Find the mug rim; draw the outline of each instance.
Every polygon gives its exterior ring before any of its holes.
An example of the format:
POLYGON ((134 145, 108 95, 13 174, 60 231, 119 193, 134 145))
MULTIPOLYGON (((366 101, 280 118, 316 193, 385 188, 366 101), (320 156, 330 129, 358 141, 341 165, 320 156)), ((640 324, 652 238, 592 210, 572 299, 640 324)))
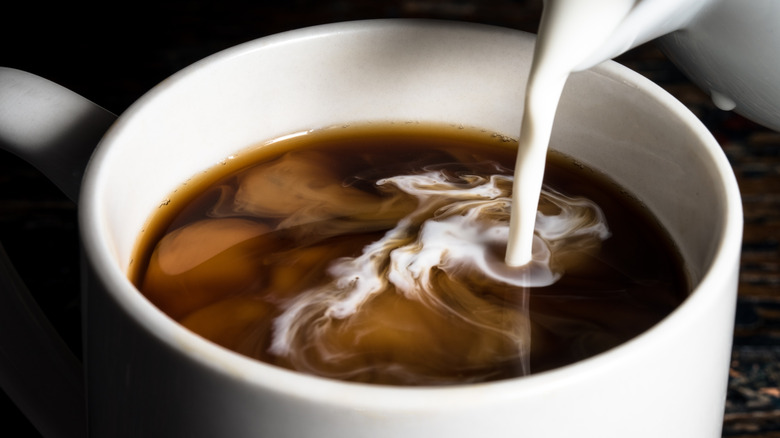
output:
POLYGON ((491 25, 443 20, 419 19, 371 19, 325 24, 287 31, 249 41, 213 54, 181 70, 150 90, 128 109, 108 131, 93 155, 86 172, 79 203, 79 222, 84 250, 96 276, 111 296, 134 320, 162 342, 211 370, 253 385, 330 404, 342 403, 386 410, 433 409, 443 403, 447 406, 471 404, 471 397, 453 397, 456 393, 480 391, 481 397, 488 395, 497 401, 522 391, 524 397, 553 388, 564 388, 570 381, 586 378, 589 374, 609 372, 644 344, 663 342, 663 333, 681 329, 691 314, 703 311, 703 302, 714 299, 713 293, 723 293, 713 286, 723 282, 722 275, 730 271, 740 254, 743 221, 741 200, 735 176, 720 146, 701 121, 680 102, 647 78, 613 61, 604 62, 590 70, 633 85, 666 108, 692 132, 699 141, 699 147, 713 165, 724 192, 726 216, 718 234, 720 241, 712 261, 685 301, 657 324, 633 338, 609 350, 586 359, 547 371, 515 378, 481 383, 469 383, 447 386, 390 386, 340 381, 291 371, 246 357, 210 342, 191 332, 164 314, 147 300, 132 284, 121 267, 115 265, 108 239, 96 239, 95 235, 106 236, 106 225, 101 221, 99 194, 100 168, 123 121, 143 109, 144 103, 165 92, 166 85, 173 83, 202 67, 235 56, 242 56, 266 46, 293 40, 328 36, 332 34, 376 28, 438 25, 455 28, 483 28, 520 33, 526 32, 491 25), (333 397, 333 391, 338 391, 341 397, 333 397))

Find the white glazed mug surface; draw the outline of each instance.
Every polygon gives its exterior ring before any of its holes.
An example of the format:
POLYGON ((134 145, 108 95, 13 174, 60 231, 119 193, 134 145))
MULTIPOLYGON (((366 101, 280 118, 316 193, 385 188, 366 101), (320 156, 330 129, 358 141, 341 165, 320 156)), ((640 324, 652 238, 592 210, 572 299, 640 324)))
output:
POLYGON ((695 289, 691 297, 657 326, 623 345, 584 361, 541 374, 505 381, 440 388, 398 388, 346 383, 308 376, 256 362, 208 342, 175 323, 140 295, 126 277, 134 245, 148 217, 188 178, 261 141, 306 130, 367 121, 441 122, 482 128, 516 137, 519 128, 522 94, 533 48, 533 36, 497 27, 448 22, 379 20, 325 25, 267 37, 222 52, 181 71, 143 96, 109 129, 88 166, 80 198, 80 227, 91 272, 87 286, 86 365, 91 436, 100 437, 413 437, 617 437, 719 438, 727 384, 742 223, 739 196, 733 174, 717 143, 693 115, 665 92, 640 76, 611 62, 572 76, 564 92, 552 140, 554 147, 609 175, 648 205, 672 234, 688 264, 695 289))

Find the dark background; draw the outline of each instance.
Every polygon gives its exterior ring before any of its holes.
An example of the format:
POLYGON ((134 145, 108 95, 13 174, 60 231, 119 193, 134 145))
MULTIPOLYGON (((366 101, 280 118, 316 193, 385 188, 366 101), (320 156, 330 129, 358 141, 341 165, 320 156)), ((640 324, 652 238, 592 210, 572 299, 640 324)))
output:
MULTIPOLYGON (((106 2, 88 5, 71 2, 49 3, 28 1, 5 10, 0 18, 0 65, 29 71, 72 89, 118 115, 147 90, 181 68, 222 49, 269 34, 316 24, 359 19, 417 17, 480 22, 535 32, 541 12, 541 1, 505 0, 377 0, 327 1, 293 0, 282 3, 241 1, 165 0, 153 4, 106 2)), ((650 78, 681 100, 709 127, 724 149, 737 174, 742 192, 746 223, 736 330, 724 429, 725 437, 780 437, 780 284, 780 135, 730 113, 717 110, 703 93, 689 83, 651 43, 621 56, 618 61, 650 78)), ((80 352, 79 252, 75 206, 31 166, 0 150, 0 240, 43 309, 76 352, 80 352)), ((38 435, 7 398, 1 398, 0 409, 4 436, 33 437, 38 435)))

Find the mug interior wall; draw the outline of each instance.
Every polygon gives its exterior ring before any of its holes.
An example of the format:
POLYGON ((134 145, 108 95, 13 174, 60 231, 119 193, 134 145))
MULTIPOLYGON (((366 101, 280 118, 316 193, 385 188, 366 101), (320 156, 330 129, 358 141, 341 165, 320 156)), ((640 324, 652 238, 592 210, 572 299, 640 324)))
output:
MULTIPOLYGON (((370 31, 358 25, 330 35, 317 30, 301 31, 298 39, 271 38, 237 47, 186 69, 154 89, 123 116, 105 140, 114 143, 101 171, 110 175, 103 190, 105 222, 111 226, 115 255, 121 267, 127 268, 137 236, 151 212, 166 204, 167 195, 193 175, 258 142, 301 131, 363 121, 438 122, 472 125, 515 137, 519 131, 523 91, 532 52, 533 36, 497 28, 440 26, 428 24, 408 27, 376 26, 370 31)), ((691 145, 702 141, 665 105, 609 68, 574 75, 567 85, 556 122, 552 146, 610 175, 649 206, 677 241, 695 282, 707 267, 718 243, 712 230, 720 230, 725 202, 712 163, 691 145)))
POLYGON ((608 64, 570 76, 562 97, 551 142, 552 146, 605 173, 648 208, 669 233, 685 261, 692 285, 696 285, 709 268, 725 237, 725 223, 727 216, 727 190, 715 156, 719 151, 714 140, 698 123, 688 123, 695 117, 670 96, 661 93, 657 87, 614 64, 608 64), (626 74, 632 75, 639 85, 627 81, 626 74))
POLYGON ((168 195, 190 177, 217 164, 225 158, 262 141, 297 132, 357 122, 375 121, 463 123, 503 133, 518 133, 522 104, 521 98, 532 52, 533 36, 505 29, 463 25, 456 28, 438 23, 411 23, 401 28, 396 25, 346 26, 331 34, 317 29, 299 31, 295 40, 271 37, 223 52, 185 70, 159 85, 130 108, 103 141, 111 145, 101 166, 106 186, 102 187, 104 223, 111 225, 114 255, 123 269, 127 267, 136 238, 150 214, 165 203, 168 195))

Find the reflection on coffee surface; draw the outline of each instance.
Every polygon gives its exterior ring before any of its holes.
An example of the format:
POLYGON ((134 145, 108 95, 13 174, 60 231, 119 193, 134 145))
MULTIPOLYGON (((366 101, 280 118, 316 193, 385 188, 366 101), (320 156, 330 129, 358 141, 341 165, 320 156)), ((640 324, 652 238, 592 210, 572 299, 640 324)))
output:
POLYGON ((398 385, 440 385, 499 380, 547 370, 601 353, 643 332, 672 311, 689 293, 680 257, 668 238, 644 209, 612 182, 557 152, 549 155, 536 225, 532 264, 509 268, 505 263, 516 142, 495 134, 463 128, 409 124, 386 124, 325 129, 274 141, 209 171, 201 181, 188 183, 152 218, 139 243, 131 277, 148 299, 181 324, 215 343, 261 361, 315 375, 351 381, 398 385))

